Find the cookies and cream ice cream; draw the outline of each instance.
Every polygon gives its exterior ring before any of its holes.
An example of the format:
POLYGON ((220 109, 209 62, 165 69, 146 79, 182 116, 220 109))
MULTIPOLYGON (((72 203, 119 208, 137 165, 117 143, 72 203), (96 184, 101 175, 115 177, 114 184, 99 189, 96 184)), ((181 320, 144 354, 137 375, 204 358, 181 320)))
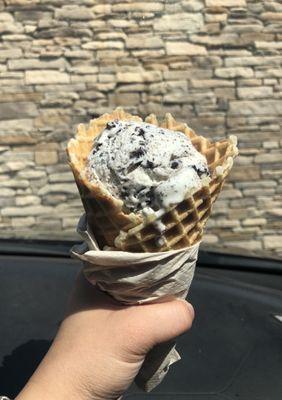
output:
POLYGON ((186 193, 193 188, 201 187, 201 177, 209 174, 206 158, 195 149, 190 140, 184 133, 163 128, 144 122, 114 120, 109 122, 99 136, 95 139, 92 150, 88 158, 87 167, 88 175, 90 180, 100 180, 111 194, 123 201, 126 208, 134 212, 145 211, 149 208, 156 211, 162 208, 167 208, 184 200, 186 193))

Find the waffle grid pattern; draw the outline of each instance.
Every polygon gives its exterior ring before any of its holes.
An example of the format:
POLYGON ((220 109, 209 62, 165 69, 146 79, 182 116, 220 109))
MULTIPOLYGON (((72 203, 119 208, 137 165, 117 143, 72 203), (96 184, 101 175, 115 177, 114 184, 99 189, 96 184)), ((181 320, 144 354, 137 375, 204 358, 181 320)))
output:
POLYGON ((100 247, 109 246, 114 249, 135 252, 154 252, 172 250, 187 247, 195 244, 202 239, 204 226, 211 212, 212 205, 220 192, 227 176, 231 169, 233 158, 237 155, 238 151, 234 141, 230 139, 226 139, 213 143, 201 136, 196 135, 186 124, 176 122, 171 115, 167 114, 164 120, 160 125, 155 115, 148 116, 145 121, 168 129, 182 131, 189 137, 197 150, 206 156, 212 179, 208 182, 203 182, 203 186, 195 192, 189 194, 185 200, 167 211, 162 215, 161 220, 165 225, 166 229, 162 237, 163 243, 160 242, 160 234, 156 229, 152 220, 148 220, 140 215, 131 213, 127 214, 122 208, 122 202, 109 194, 102 185, 97 182, 89 181, 85 167, 87 158, 92 148, 94 139, 104 128, 107 122, 113 119, 134 120, 142 121, 141 119, 126 113, 118 107, 112 114, 106 114, 99 118, 92 121, 87 130, 84 125, 79 125, 76 139, 71 139, 67 149, 69 160, 81 197, 86 213, 89 226, 93 232, 100 247))
MULTIPOLYGON (((202 239, 204 226, 211 213, 212 206, 221 190, 224 180, 216 179, 211 186, 206 186, 196 192, 193 196, 186 199, 164 214, 160 220, 166 226, 166 230, 162 237, 164 241, 163 245, 159 247, 159 251, 163 251, 174 250, 194 245, 202 239)), ((120 247, 125 251, 138 252, 149 252, 156 251, 156 239, 160 235, 152 222, 142 227, 135 227, 128 231, 126 238, 122 240, 120 247)))

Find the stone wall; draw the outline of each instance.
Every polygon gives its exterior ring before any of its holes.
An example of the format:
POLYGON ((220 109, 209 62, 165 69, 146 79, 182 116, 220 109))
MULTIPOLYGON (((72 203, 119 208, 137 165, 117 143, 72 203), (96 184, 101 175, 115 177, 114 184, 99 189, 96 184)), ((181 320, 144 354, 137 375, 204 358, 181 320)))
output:
POLYGON ((0 182, 0 219, 1 237, 23 237, 59 239, 75 238, 74 228, 82 209, 72 175, 66 163, 65 147, 67 141, 73 134, 76 125, 120 105, 132 112, 144 115, 153 112, 161 116, 167 111, 187 123, 198 132, 214 139, 232 134, 238 135, 241 153, 231 176, 215 207, 205 238, 207 244, 270 252, 282 255, 282 242, 280 236, 282 228, 281 182, 282 170, 281 148, 282 6, 279 1, 211 0, 94 1, 90 0, 0 0, 0 182))

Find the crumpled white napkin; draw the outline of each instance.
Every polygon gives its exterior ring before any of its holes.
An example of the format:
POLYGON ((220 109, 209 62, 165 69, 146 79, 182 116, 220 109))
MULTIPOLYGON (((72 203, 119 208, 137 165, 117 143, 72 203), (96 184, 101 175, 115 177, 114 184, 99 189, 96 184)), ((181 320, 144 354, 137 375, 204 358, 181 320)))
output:
MULTIPOLYGON (((121 303, 129 305, 164 301, 173 297, 185 299, 194 275, 194 271, 198 255, 199 243, 188 248, 173 251, 149 253, 134 253, 119 251, 100 250, 88 225, 85 213, 80 219, 76 230, 84 240, 83 244, 75 245, 71 251, 72 256, 84 262, 84 273, 87 279, 121 303)), ((181 358, 175 348, 175 341, 156 346, 148 353, 142 366, 135 380, 136 384, 145 391, 150 391, 160 383, 168 372, 169 366, 181 358)))

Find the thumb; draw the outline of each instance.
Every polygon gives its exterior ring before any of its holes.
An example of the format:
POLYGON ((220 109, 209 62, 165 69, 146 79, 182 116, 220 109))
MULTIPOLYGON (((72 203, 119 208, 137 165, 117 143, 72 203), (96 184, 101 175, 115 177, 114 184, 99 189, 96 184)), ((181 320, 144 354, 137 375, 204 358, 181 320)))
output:
POLYGON ((184 300, 175 300, 167 302, 142 306, 142 315, 138 321, 142 321, 142 330, 144 334, 143 338, 148 342, 143 344, 149 348, 150 348, 157 344, 173 339, 191 328, 194 317, 194 310, 191 304, 184 300))

